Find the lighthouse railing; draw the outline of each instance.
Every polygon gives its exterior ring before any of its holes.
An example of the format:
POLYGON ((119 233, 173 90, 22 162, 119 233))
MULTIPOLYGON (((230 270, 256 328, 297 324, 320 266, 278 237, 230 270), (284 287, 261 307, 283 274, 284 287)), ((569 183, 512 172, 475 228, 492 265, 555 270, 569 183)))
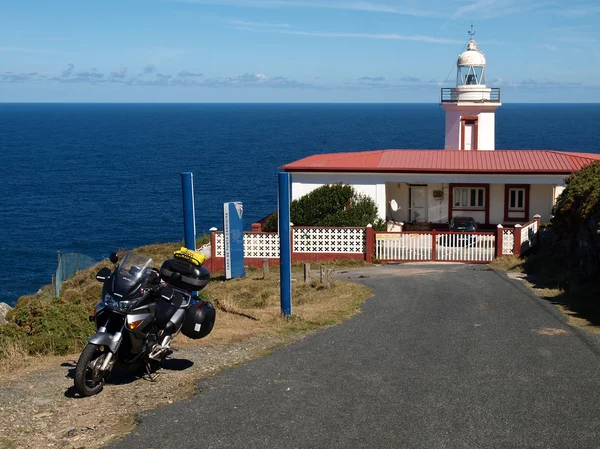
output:
POLYGON ((499 103, 501 99, 500 94, 500 88, 484 88, 480 90, 481 91, 472 89, 464 92, 456 88, 441 88, 441 103, 457 103, 460 101, 465 101, 477 103, 499 103), (460 97, 468 93, 468 100, 460 97))

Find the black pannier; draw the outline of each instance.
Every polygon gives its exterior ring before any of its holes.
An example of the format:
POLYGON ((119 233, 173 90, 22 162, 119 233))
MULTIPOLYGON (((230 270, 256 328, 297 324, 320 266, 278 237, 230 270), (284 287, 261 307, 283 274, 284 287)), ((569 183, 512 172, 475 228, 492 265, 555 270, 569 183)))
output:
POLYGON ((201 300, 199 301, 194 301, 188 306, 182 327, 182 333, 187 337, 193 339, 201 339, 208 335, 212 330, 214 325, 216 314, 214 306, 208 301, 201 300))
POLYGON ((160 272, 162 279, 172 286, 190 291, 197 291, 203 289, 208 283, 210 279, 210 272, 204 267, 195 265, 191 263, 181 259, 172 258, 165 261, 161 267, 160 272))

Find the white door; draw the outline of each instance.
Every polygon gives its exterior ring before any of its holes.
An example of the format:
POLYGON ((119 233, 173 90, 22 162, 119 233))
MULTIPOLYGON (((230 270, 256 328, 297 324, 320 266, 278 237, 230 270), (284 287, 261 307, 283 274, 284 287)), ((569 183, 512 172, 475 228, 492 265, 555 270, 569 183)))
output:
POLYGON ((464 150, 472 150, 473 144, 474 125, 470 124, 466 124, 464 128, 465 135, 464 138, 464 150))
POLYGON ((426 196, 427 192, 427 186, 410 186, 409 194, 410 200, 409 220, 412 222, 427 222, 426 196))

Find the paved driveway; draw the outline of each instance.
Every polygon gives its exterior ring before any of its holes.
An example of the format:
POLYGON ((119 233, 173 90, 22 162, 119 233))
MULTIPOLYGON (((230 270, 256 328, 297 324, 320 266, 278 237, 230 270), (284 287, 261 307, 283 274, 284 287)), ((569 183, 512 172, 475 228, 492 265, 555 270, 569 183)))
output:
POLYGON ((372 288, 376 296, 366 302, 362 313, 341 325, 320 331, 272 354, 200 382, 202 391, 193 398, 143 414, 140 425, 123 441, 110 447, 119 448, 486 448, 600 448, 600 355, 598 341, 566 325, 552 307, 529 293, 524 286, 482 266, 434 264, 376 267, 342 274, 357 279, 372 288))

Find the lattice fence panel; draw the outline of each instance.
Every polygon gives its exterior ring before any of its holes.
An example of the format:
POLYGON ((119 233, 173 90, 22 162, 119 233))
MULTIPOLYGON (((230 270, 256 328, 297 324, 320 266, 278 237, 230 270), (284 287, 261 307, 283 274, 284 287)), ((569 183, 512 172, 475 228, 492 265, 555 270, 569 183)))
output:
POLYGON ((225 253, 224 252, 224 237, 223 233, 219 232, 220 233, 216 233, 216 257, 224 257, 225 253))
POLYGON ((503 229, 502 252, 503 255, 514 255, 514 229, 503 229))
POLYGON ((364 253, 366 242, 366 230, 362 228, 293 228, 293 251, 300 253, 364 253))
POLYGON ((244 256, 248 258, 279 258, 279 238, 278 234, 264 233, 246 233, 244 236, 244 256))
MULTIPOLYGON (((269 233, 244 233, 244 257, 251 258, 279 258, 279 237, 277 234, 269 233)), ((224 234, 220 232, 216 234, 216 257, 225 257, 224 246, 224 234)))

